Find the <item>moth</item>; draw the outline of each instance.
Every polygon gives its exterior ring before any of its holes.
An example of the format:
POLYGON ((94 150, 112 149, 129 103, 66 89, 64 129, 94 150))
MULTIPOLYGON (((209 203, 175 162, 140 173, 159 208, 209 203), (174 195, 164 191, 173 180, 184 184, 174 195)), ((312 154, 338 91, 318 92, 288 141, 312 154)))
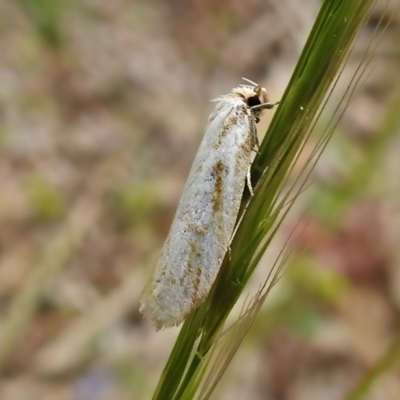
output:
POLYGON ((258 145, 256 126, 264 110, 273 108, 277 103, 270 103, 266 89, 243 77, 250 85, 237 86, 228 94, 215 99, 217 103, 209 118, 204 136, 190 171, 186 184, 167 238, 151 278, 147 284, 141 299, 140 312, 151 320, 157 330, 178 325, 205 300, 215 280, 232 237, 247 177, 251 193, 250 179, 251 153, 258 145))

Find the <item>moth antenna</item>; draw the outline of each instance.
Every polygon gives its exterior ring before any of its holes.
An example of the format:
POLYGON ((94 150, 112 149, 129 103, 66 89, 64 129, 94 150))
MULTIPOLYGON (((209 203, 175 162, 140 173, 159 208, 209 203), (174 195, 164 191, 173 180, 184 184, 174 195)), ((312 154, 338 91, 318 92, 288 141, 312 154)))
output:
POLYGON ((250 83, 254 86, 256 87, 259 86, 258 84, 251 80, 247 78, 243 77, 242 78, 242 79, 249 83, 250 83))

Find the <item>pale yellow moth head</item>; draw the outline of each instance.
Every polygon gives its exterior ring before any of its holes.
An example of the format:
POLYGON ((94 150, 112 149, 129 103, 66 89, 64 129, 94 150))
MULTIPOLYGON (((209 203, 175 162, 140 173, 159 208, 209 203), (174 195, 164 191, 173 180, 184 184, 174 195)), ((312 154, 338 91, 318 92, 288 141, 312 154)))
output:
POLYGON ((256 122, 259 122, 259 119, 265 109, 272 108, 275 104, 269 102, 269 98, 266 89, 262 87, 248 79, 242 78, 253 85, 242 85, 232 90, 232 93, 241 96, 245 100, 247 104, 252 110, 256 122))

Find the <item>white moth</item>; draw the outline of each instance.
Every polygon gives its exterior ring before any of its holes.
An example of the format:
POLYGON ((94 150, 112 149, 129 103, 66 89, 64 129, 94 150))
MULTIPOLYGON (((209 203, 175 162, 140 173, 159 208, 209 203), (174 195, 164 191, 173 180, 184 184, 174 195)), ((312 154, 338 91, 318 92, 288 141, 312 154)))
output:
POLYGON ((140 311, 152 320, 157 330, 178 325, 205 300, 215 280, 230 242, 237 218, 246 179, 249 175, 251 160, 251 152, 258 144, 257 134, 255 125, 265 109, 273 108, 277 103, 270 103, 265 89, 246 79, 253 86, 243 85, 234 89, 228 94, 215 99, 217 105, 209 118, 204 137, 195 158, 171 227, 160 257, 152 276, 145 289, 141 300, 140 311))

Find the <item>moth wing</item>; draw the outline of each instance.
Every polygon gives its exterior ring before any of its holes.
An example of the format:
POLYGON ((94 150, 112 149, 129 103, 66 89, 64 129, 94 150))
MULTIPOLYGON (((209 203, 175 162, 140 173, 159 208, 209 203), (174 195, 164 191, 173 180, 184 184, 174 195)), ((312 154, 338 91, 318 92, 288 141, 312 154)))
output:
POLYGON ((187 182, 168 236, 150 282, 146 286, 141 303, 141 311, 152 320, 157 329, 178 325, 205 299, 215 280, 232 235, 239 209, 248 170, 251 160, 252 137, 254 126, 250 113, 243 100, 236 97, 227 97, 220 100, 211 116, 204 136, 192 166, 187 182))

